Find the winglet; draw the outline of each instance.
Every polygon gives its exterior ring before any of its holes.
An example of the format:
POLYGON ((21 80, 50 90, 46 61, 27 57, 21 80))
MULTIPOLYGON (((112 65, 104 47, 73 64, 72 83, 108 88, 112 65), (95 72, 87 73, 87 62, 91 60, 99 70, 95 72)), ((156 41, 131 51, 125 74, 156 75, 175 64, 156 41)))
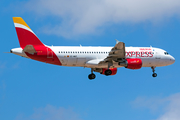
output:
POLYGON ((120 41, 119 42, 116 38, 115 41, 116 39, 116 43, 117 45, 120 41))

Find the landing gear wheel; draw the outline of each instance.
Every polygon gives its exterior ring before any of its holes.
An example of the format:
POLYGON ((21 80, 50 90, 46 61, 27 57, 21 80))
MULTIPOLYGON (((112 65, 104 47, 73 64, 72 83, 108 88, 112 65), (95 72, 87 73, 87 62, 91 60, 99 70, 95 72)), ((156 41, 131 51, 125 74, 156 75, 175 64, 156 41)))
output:
POLYGON ((152 74, 153 77, 157 77, 157 74, 155 73, 152 74))
POLYGON ((153 72, 152 76, 155 77, 157 77, 157 73, 155 73, 155 67, 153 65, 151 68, 153 72))
POLYGON ((88 78, 91 80, 95 79, 96 77, 96 75, 92 73, 93 74, 89 74, 88 78))
POLYGON ((108 70, 105 71, 105 75, 107 76, 112 74, 112 71, 108 69, 108 70))

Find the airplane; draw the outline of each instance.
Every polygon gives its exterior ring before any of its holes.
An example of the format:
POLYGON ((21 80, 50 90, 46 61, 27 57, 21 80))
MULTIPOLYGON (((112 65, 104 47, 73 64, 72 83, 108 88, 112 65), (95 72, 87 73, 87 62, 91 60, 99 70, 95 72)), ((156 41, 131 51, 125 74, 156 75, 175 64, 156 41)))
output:
POLYGON ((114 47, 94 47, 88 46, 90 47, 78 46, 48 46, 42 43, 31 29, 21 17, 13 17, 13 19, 18 38, 20 46, 19 48, 15 48, 10 50, 10 54, 11 53, 27 58, 47 63, 61 66, 65 66, 84 67, 91 68, 91 74, 88 75, 88 78, 91 80, 95 79, 96 75, 95 76, 94 71, 107 76, 111 75, 115 75, 117 72, 117 68, 123 67, 134 70, 139 69, 143 67, 151 67, 153 73, 152 76, 157 78, 157 73, 155 73, 155 68, 157 67, 170 65, 175 62, 175 58, 169 54, 169 53, 162 49, 153 47, 152 46, 148 47, 125 47, 125 43, 120 41, 116 40, 116 43, 114 47))

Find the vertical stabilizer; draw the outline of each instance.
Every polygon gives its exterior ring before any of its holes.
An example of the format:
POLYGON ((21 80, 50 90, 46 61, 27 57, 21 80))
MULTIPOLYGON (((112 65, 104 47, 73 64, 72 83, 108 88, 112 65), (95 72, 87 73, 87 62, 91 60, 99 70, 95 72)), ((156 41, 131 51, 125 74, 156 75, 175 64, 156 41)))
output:
POLYGON ((44 47, 44 44, 42 43, 31 29, 25 22, 21 17, 13 17, 13 19, 15 27, 19 41, 20 46, 23 50, 26 46, 26 45, 39 46, 43 45, 44 47))

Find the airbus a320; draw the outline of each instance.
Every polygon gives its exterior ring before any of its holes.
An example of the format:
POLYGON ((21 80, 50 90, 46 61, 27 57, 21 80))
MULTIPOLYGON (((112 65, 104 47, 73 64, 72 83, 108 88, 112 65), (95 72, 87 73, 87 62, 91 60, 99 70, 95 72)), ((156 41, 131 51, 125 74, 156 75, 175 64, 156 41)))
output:
POLYGON ((116 40, 116 45, 113 47, 95 47, 73 46, 75 47, 69 46, 48 46, 42 43, 31 29, 25 22, 21 17, 13 17, 13 19, 18 38, 20 46, 19 48, 15 48, 10 50, 10 52, 23 57, 43 62, 56 65, 63 66, 69 66, 84 67, 91 68, 91 73, 88 77, 90 80, 95 79, 96 75, 95 76, 94 71, 107 76, 111 75, 115 75, 117 72, 117 68, 123 67, 134 70, 139 69, 143 67, 150 67, 153 73, 152 76, 155 77, 158 75, 154 72, 156 67, 171 65, 175 62, 175 58, 163 49, 151 47, 125 47, 125 43, 116 40))

